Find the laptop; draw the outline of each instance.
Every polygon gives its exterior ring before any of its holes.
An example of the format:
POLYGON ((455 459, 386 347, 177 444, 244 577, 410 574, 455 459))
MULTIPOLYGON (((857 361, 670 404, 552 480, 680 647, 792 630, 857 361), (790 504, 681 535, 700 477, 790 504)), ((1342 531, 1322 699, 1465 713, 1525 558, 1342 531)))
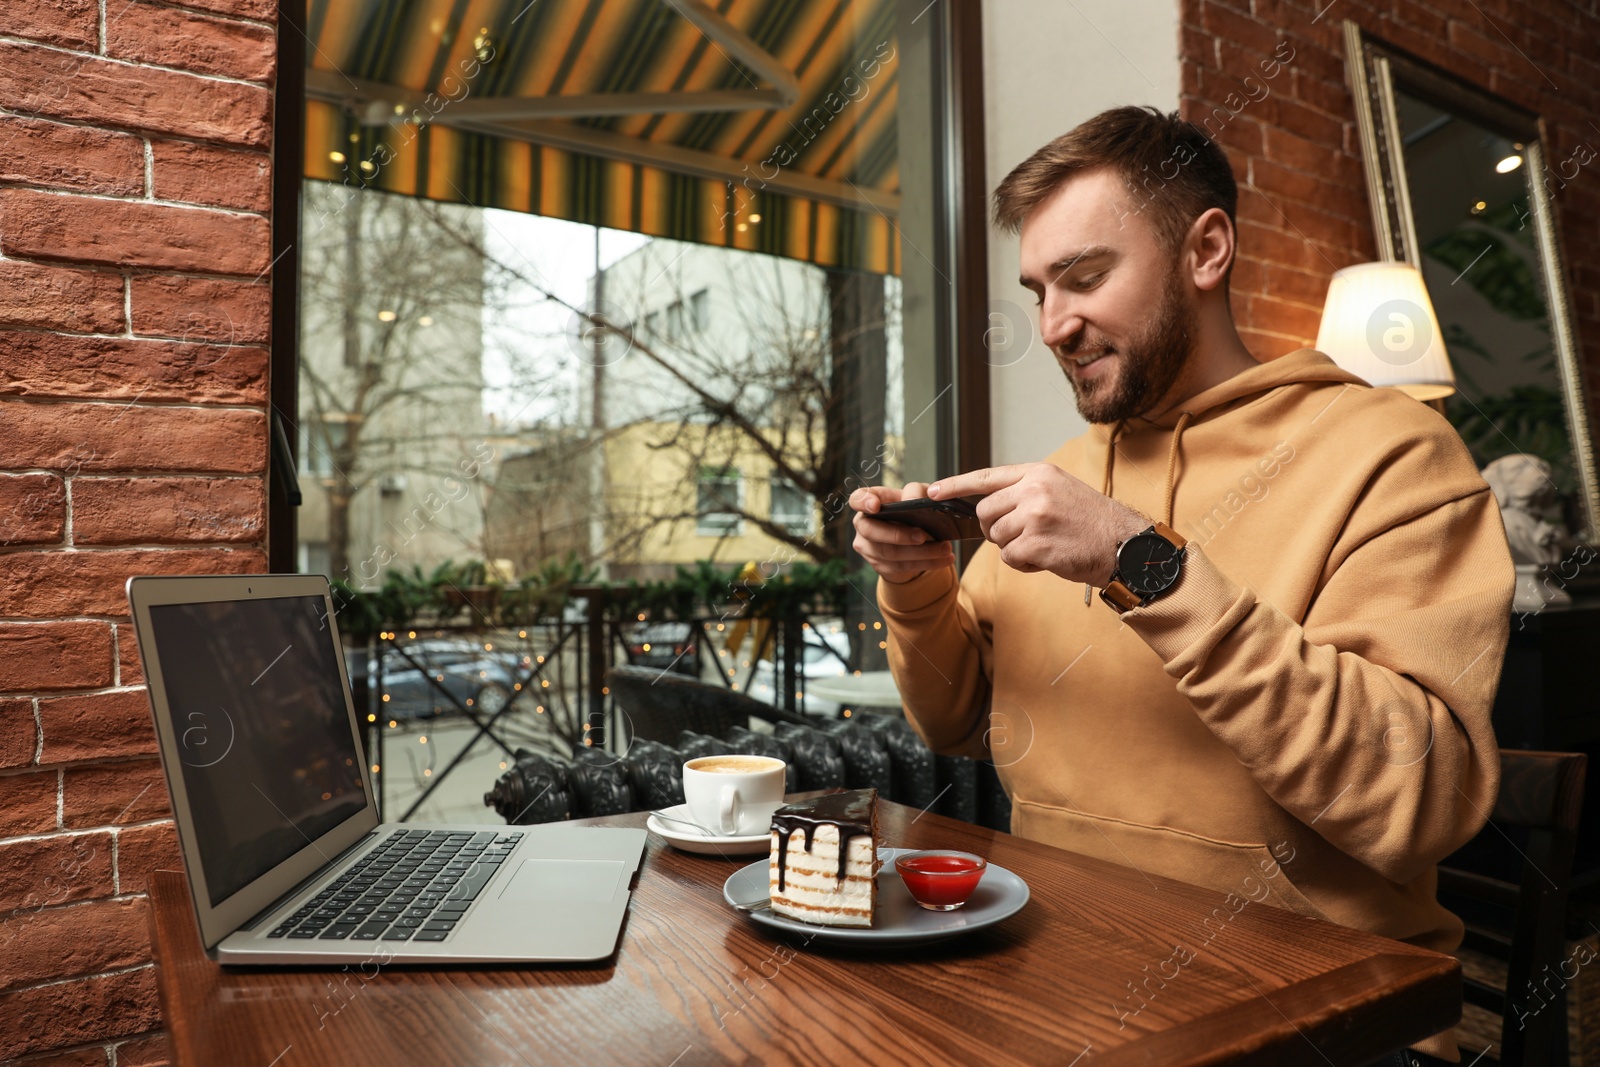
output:
POLYGON ((202 942, 210 958, 231 965, 336 964, 373 961, 413 963, 576 962, 606 959, 617 946, 647 835, 643 829, 569 826, 391 824, 379 821, 327 580, 319 575, 135 577, 126 585, 147 680, 160 753, 202 942))

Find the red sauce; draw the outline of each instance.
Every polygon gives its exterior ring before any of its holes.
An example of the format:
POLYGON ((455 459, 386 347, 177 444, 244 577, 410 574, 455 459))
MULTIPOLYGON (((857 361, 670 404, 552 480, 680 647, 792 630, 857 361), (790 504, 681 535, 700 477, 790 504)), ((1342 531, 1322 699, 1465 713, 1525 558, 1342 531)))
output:
POLYGON ((972 859, 963 856, 934 854, 909 858, 896 864, 908 889, 919 902, 939 907, 963 904, 972 894, 983 875, 982 865, 972 859))

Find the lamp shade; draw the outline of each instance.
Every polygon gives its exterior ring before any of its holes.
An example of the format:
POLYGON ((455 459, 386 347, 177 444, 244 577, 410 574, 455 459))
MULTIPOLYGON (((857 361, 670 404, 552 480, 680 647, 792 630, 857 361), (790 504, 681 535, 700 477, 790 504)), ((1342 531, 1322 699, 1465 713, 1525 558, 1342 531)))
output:
POLYGON ((1455 393, 1455 381, 1438 322, 1419 270, 1403 262, 1372 262, 1340 269, 1331 279, 1315 347, 1340 366, 1374 385, 1396 388, 1420 400, 1434 400, 1455 393))

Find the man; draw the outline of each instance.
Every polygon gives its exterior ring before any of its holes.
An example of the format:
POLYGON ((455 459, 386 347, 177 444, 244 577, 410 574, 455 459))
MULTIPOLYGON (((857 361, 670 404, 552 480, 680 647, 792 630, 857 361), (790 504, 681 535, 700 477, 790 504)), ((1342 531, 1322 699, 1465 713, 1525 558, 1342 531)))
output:
MULTIPOLYGON (((1041 336, 1069 381, 1089 429, 1040 463, 993 468, 897 489, 877 487, 854 493, 856 548, 877 570, 891 663, 911 723, 934 750, 993 759, 1013 802, 1013 832, 1057 846, 1447 952, 1459 945, 1462 923, 1436 903, 1436 863, 1479 830, 1496 798, 1499 756, 1489 717, 1508 631, 1514 575, 1497 506, 1459 437, 1439 414, 1397 391, 1372 388, 1309 348, 1260 364, 1243 346, 1231 318, 1226 287, 1235 252, 1235 183, 1225 154, 1192 125, 1148 109, 1118 108, 1095 117, 1023 161, 995 191, 997 223, 1020 232, 1021 284, 1038 298, 1041 336), (950 545, 873 516, 885 502, 924 495, 943 499, 982 494, 977 512, 987 539, 958 581, 950 545)), ((1131 1027, 1161 989, 1146 982, 1110 1011, 1131 1027)), ((1416 1047, 1453 1061, 1458 1051, 1448 1031, 1416 1047)))

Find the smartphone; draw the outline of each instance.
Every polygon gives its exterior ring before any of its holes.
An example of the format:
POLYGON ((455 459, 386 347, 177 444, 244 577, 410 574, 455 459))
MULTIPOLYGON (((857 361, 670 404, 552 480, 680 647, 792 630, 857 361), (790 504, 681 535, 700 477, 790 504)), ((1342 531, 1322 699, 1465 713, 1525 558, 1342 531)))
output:
POLYGON ((878 512, 870 517, 889 522, 916 527, 927 532, 934 541, 980 540, 984 537, 976 512, 977 503, 983 499, 982 495, 940 500, 917 498, 883 504, 878 512))

